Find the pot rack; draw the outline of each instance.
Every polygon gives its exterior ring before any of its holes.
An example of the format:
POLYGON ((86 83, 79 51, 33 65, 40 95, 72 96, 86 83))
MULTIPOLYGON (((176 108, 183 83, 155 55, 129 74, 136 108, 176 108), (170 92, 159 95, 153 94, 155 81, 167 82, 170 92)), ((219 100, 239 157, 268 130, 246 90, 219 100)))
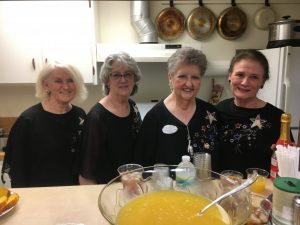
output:
MULTIPOLYGON (((209 5, 220 4, 226 4, 231 3, 232 5, 241 4, 245 4, 254 5, 263 3, 267 6, 270 6, 270 4, 269 0, 238 0, 238 2, 234 0, 211 0, 201 1, 203 0, 196 1, 176 0, 176 5, 199 5, 203 6, 203 4, 209 5)), ((271 3, 272 5, 281 4, 300 4, 299 0, 272 0, 271 3)), ((160 4, 165 5, 170 5, 174 6, 174 0, 170 0, 170 1, 163 2, 160 4)))

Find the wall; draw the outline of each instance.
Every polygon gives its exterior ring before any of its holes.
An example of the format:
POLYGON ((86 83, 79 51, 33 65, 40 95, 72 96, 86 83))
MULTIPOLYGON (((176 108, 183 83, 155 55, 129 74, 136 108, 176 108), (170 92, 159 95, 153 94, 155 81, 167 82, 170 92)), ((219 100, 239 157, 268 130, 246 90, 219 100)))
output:
MULTIPOLYGON (((253 17, 256 11, 262 7, 264 1, 260 0, 237 0, 237 5, 247 14, 248 20, 248 26, 246 31, 241 38, 230 41, 222 39, 215 30, 213 34, 209 39, 201 42, 201 48, 205 53, 209 59, 230 59, 234 54, 236 49, 247 48, 265 48, 268 40, 268 31, 262 31, 256 28, 253 23, 253 17)), ((94 1, 96 8, 95 19, 96 17, 96 38, 98 42, 123 43, 139 43, 138 37, 130 23, 130 1, 94 1)), ((166 66, 163 62, 154 64, 142 63, 140 65, 143 72, 143 78, 140 83, 138 94, 133 97, 136 101, 143 102, 148 102, 154 99, 159 100, 168 95, 169 91, 166 73, 166 66)), ((7 116, 17 116, 25 109, 39 101, 34 96, 34 85, 4 86, 0 86, 0 117, 7 116)), ((276 11, 278 20, 285 15, 290 15, 296 19, 300 19, 300 0, 272 0, 271 3, 272 8, 276 11), (279 4, 280 2, 285 4, 279 4)), ((83 103, 77 103, 87 111, 101 98, 101 85, 92 86, 88 86, 89 96, 88 100, 83 103)), ((229 0, 203 0, 205 6, 212 10, 217 17, 225 8, 230 7, 229 0)), ((210 97, 213 77, 204 77, 202 81, 202 86, 198 96, 207 101, 210 97)), ((191 10, 197 7, 197 1, 174 1, 175 7, 182 11, 186 17, 191 10)), ((167 1, 150 1, 151 19, 154 21, 157 14, 164 8, 168 7, 167 1)), ((215 82, 224 85, 226 89, 222 97, 226 98, 231 96, 228 86, 225 73, 223 77, 215 77, 215 82)), ((199 43, 199 41, 193 40, 185 31, 183 36, 172 43, 199 43)), ((159 43, 166 43, 160 39, 159 43)))

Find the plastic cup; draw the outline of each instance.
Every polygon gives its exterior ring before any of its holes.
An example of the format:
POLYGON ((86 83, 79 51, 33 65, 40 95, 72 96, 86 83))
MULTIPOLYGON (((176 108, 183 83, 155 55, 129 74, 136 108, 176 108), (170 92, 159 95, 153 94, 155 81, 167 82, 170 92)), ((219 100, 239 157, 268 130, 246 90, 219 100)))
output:
POLYGON ((237 184, 241 184, 243 179, 243 174, 241 172, 233 170, 225 170, 221 172, 221 176, 222 175, 230 179, 230 181, 232 181, 236 183, 237 184))
POLYGON ((142 173, 143 171, 143 166, 142 166, 138 164, 125 164, 120 166, 117 170, 121 177, 121 180, 123 187, 122 189, 118 189, 117 200, 117 204, 122 207, 123 205, 131 199, 135 197, 144 193, 145 192, 145 188, 143 185, 142 173))
POLYGON ((269 172, 263 169, 259 168, 248 168, 247 170, 246 168, 247 178, 249 178, 251 176, 255 175, 253 174, 257 174, 259 175, 256 181, 251 186, 251 191, 258 193, 260 193, 264 192, 266 184, 267 179, 269 175, 269 172))
POLYGON ((119 166, 117 170, 120 175, 121 175, 127 172, 135 170, 142 172, 143 170, 143 166, 142 166, 138 164, 126 164, 119 166))
POLYGON ((121 176, 121 180, 123 184, 124 188, 125 188, 128 186, 132 186, 132 183, 136 183, 138 181, 142 179, 143 166, 142 166, 138 164, 124 164, 124 165, 119 166, 117 170, 121 176))
POLYGON ((197 169, 197 177, 201 179, 205 179, 210 177, 211 175, 211 156, 209 153, 201 152, 195 152, 193 156, 193 162, 195 166, 197 169))

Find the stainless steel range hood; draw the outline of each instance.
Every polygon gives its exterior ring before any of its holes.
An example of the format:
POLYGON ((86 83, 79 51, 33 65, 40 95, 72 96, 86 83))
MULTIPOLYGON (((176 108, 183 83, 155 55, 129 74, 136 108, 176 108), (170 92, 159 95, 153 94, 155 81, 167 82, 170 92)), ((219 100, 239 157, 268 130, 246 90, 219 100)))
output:
MULTIPOLYGON (((201 50, 201 44, 138 44, 130 43, 124 44, 107 43, 103 44, 97 44, 97 61, 102 63, 109 54, 116 53, 122 51, 126 52, 132 56, 137 62, 145 62, 152 63, 159 62, 166 63, 171 55, 179 48, 186 47, 191 47, 196 48, 201 50)), ((205 76, 227 76, 230 60, 208 60, 208 64, 205 76)))
POLYGON ((188 46, 196 48, 201 50, 201 44, 137 44, 131 43, 123 44, 107 43, 105 44, 97 44, 97 61, 103 62, 107 55, 112 53, 116 53, 122 51, 126 52, 132 56, 137 62, 167 62, 168 58, 179 48, 188 46))

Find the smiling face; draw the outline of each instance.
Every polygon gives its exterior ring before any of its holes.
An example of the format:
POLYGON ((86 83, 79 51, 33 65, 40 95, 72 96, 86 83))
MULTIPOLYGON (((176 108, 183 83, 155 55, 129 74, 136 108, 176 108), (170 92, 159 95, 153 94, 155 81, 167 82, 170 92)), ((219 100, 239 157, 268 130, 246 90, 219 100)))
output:
POLYGON ((128 98, 131 94, 133 90, 135 83, 134 78, 134 74, 128 69, 129 68, 120 62, 116 61, 112 63, 112 67, 108 84, 110 91, 109 90, 109 95, 114 95, 126 97, 128 98))
POLYGON ((47 77, 43 82, 43 86, 45 90, 46 90, 50 93, 49 98, 50 99, 56 101, 57 103, 64 104, 68 104, 73 100, 76 95, 76 86, 74 81, 72 77, 66 72, 62 69, 58 68, 54 70, 52 74, 47 77))
POLYGON ((188 100, 193 100, 196 96, 199 90, 201 82, 201 77, 199 67, 195 65, 190 65, 184 64, 178 67, 178 68, 173 74, 169 75, 169 81, 174 93, 176 97, 180 99, 190 101, 188 100))
POLYGON ((249 59, 243 59, 237 62, 236 62, 231 73, 230 73, 228 78, 231 82, 230 83, 230 87, 232 92, 234 96, 237 101, 246 102, 250 102, 257 99, 257 94, 260 88, 264 85, 265 81, 264 76, 265 72, 261 64, 257 61, 249 59))

